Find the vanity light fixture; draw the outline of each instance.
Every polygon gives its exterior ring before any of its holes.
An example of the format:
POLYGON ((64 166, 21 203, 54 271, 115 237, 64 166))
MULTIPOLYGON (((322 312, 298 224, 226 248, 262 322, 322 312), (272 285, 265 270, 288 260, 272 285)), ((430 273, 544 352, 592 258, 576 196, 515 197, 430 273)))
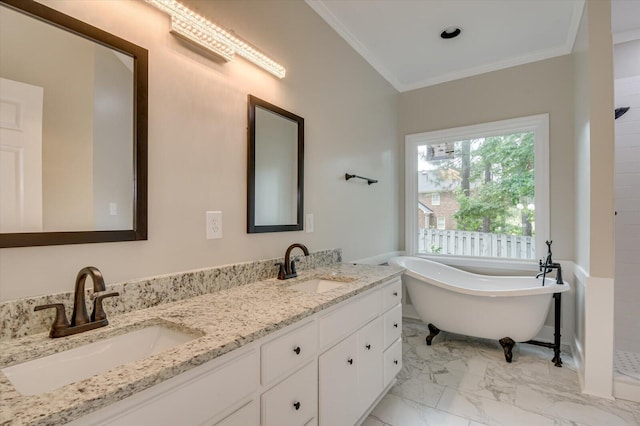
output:
POLYGON ((229 46, 216 40, 202 32, 197 25, 192 25, 181 17, 175 15, 171 17, 171 32, 188 40, 222 57, 226 61, 230 61, 234 55, 233 49, 229 46))
POLYGON ((229 31, 211 22, 175 0, 145 0, 149 3, 170 15, 172 19, 171 33, 172 32, 201 46, 229 61, 237 54, 261 67, 279 78, 284 78, 286 73, 285 68, 246 41, 234 35, 229 31))

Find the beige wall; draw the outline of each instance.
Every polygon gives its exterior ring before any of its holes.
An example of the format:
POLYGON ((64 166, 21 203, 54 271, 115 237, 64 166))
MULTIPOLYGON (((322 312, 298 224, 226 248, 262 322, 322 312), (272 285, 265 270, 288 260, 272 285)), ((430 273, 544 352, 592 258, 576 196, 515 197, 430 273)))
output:
POLYGON ((252 1, 190 2, 209 15, 274 56, 287 67, 287 78, 280 80, 238 57, 231 63, 216 62, 192 50, 169 33, 170 21, 167 15, 141 1, 102 1, 48 0, 43 3, 149 49, 149 241, 5 249, 0 250, 0 300, 71 290, 76 272, 86 264, 100 267, 108 284, 139 277, 248 260, 282 256, 287 245, 301 241, 313 251, 341 246, 344 259, 361 258, 398 249, 400 151, 397 139, 397 92, 336 34, 304 1, 252 1), (305 118, 305 212, 315 214, 315 233, 295 232, 247 235, 246 231, 246 161, 247 95, 251 93, 305 118), (223 240, 205 240, 205 210, 223 211, 223 240), (357 181, 344 182, 345 171, 378 179, 379 183, 370 186, 357 181))
POLYGON ((573 234, 574 205, 573 114, 572 60, 569 55, 458 80, 400 94, 399 123, 402 136, 411 134, 545 113, 549 113, 550 136, 551 236, 554 242, 554 256, 559 259, 572 259, 574 255, 573 234))
POLYGON ((591 96, 589 89, 588 38, 588 28, 587 21, 583 16, 577 35, 572 56, 574 64, 574 116, 575 138, 574 150, 575 160, 575 180, 576 184, 575 197, 575 262, 587 272, 589 268, 590 246, 589 242, 590 238, 590 181, 589 177, 590 169, 590 152, 589 148, 590 140, 589 107, 591 96))
POLYGON ((590 103, 590 162, 591 198, 590 203, 591 217, 590 224, 591 230, 589 242, 591 249, 588 273, 594 277, 613 278, 614 272, 614 151, 614 132, 613 47, 611 34, 610 1, 590 0, 588 4, 589 13, 589 89, 591 96, 590 103))

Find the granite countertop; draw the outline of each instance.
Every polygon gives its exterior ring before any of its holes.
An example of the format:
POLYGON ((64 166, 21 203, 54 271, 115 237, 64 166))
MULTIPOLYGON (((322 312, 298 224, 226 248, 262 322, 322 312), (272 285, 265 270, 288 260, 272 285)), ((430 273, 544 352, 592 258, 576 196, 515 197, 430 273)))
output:
POLYGON ((0 424, 13 424, 56 425, 70 421, 141 391, 294 323, 401 274, 401 268, 386 266, 338 264, 298 273, 300 277, 285 281, 271 279, 111 317, 107 327, 59 339, 50 339, 46 333, 0 342, 0 368, 48 355, 154 324, 160 324, 200 336, 193 340, 155 355, 117 367, 105 373, 62 387, 51 392, 33 396, 22 396, 2 373, 0 377, 0 424), (343 279, 349 282, 335 289, 318 294, 288 289, 292 285, 313 278, 343 279))

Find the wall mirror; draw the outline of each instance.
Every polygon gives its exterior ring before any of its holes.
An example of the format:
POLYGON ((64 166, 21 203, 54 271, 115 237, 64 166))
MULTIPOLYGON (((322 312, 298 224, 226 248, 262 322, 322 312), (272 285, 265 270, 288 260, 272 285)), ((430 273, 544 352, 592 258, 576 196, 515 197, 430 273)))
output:
POLYGON ((147 50, 31 0, 0 0, 0 247, 13 247, 137 240, 146 240, 147 233, 147 50))
POLYGON ((303 230, 304 122, 303 118, 253 96, 249 94, 248 105, 248 192, 247 233, 294 231, 303 230))

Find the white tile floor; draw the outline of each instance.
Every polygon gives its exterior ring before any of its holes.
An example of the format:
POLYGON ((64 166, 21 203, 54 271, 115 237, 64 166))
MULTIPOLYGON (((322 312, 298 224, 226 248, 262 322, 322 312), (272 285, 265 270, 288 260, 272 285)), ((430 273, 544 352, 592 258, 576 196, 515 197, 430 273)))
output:
POLYGON ((507 365, 499 342, 467 337, 443 332, 433 339, 433 346, 426 346, 425 341, 428 331, 425 324, 406 320, 403 330, 403 368, 398 377, 398 382, 373 410, 362 426, 393 426, 450 425, 455 426, 502 425, 517 426, 526 425, 593 426, 640 425, 640 404, 622 400, 611 401, 581 394, 573 360, 569 354, 562 354, 564 366, 558 369, 550 362, 552 350, 527 344, 516 344, 513 363, 507 365))
POLYGON ((640 380, 640 353, 630 352, 625 351, 617 350, 614 355, 614 368, 616 372, 634 379, 640 380))

